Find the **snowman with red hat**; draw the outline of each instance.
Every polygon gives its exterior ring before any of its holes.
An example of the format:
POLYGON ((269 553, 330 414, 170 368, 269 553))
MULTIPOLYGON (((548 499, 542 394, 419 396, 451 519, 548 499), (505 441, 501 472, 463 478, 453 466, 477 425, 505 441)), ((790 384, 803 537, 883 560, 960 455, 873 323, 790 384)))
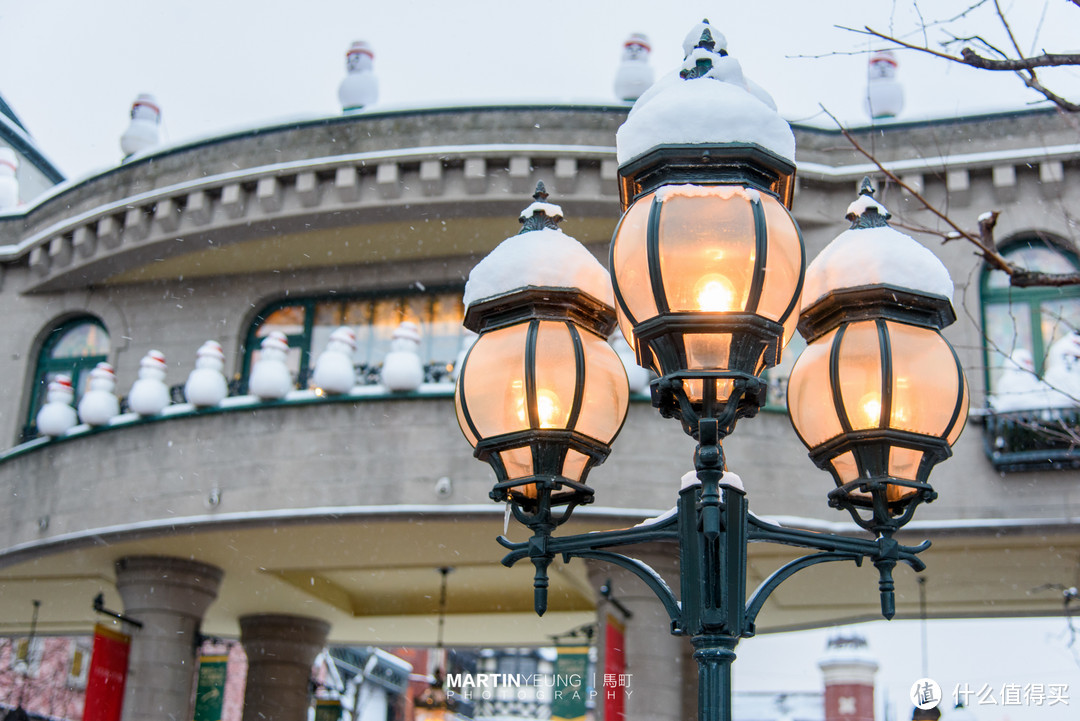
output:
POLYGON ((46 402, 39 411, 36 417, 36 422, 38 430, 41 434, 52 437, 62 436, 79 422, 73 405, 74 397, 74 391, 71 378, 63 374, 58 374, 49 382, 46 402))

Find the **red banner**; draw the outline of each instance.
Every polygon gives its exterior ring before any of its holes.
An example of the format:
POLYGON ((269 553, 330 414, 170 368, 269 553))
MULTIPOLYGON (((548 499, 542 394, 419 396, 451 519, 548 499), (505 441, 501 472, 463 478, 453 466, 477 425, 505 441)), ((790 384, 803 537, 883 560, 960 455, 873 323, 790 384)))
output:
POLYGON ((605 630, 604 677, 601 689, 604 701, 604 721, 624 721, 625 717, 626 668, 625 661, 625 628, 614 617, 608 615, 605 630))
POLYGON ((130 637, 108 627, 97 625, 95 629, 92 655, 86 687, 83 721, 119 721, 121 714, 127 673, 130 644, 130 637))

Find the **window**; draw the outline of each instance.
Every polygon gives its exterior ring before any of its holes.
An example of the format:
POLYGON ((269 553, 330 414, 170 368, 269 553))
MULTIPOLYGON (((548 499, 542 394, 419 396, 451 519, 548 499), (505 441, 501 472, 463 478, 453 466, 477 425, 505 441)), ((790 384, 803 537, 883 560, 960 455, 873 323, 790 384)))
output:
MULTIPOLYGON (((981 292, 983 317, 986 382, 987 393, 992 395, 1008 365, 1008 358, 1018 351, 1025 350, 1031 353, 1035 373, 1041 377, 1046 369, 1047 353, 1053 342, 1075 329, 1080 329, 1080 287, 1046 288, 1012 288, 1005 272, 988 270, 983 272, 981 292)), ((1005 245, 1002 255, 1023 268, 1051 273, 1073 272, 1080 268, 1076 257, 1039 238, 1028 238, 1005 245)))
POLYGON ((287 337, 290 348, 288 363, 298 387, 306 388, 316 358, 326 347, 330 334, 339 326, 350 326, 355 332, 358 340, 354 360, 359 384, 377 383, 383 358, 389 350, 392 333, 404 321, 412 321, 421 328, 421 357, 426 366, 425 380, 429 382, 448 381, 462 344, 464 310, 460 289, 436 293, 301 299, 277 302, 260 313, 248 334, 243 369, 244 380, 259 356, 261 340, 272 331, 280 331, 287 337))
MULTIPOLYGON (((1003 472, 1080 468, 1080 410, 1070 396, 1075 392, 1061 380, 1070 376, 1069 363, 1062 354, 1050 352, 1054 342, 1080 327, 1080 287, 1044 288, 1013 288, 1004 272, 984 270, 981 280, 982 315, 984 334, 985 383, 989 406, 994 412, 987 416, 984 439, 985 449, 995 468, 1003 472)), ((1024 268, 1051 273, 1068 273, 1080 268, 1077 257, 1051 242, 1035 236, 1004 245, 1002 252, 1006 258, 1024 268)))
POLYGON ((59 374, 65 374, 71 377, 77 403, 86 387, 90 372, 97 363, 106 361, 111 348, 109 335, 103 324, 96 318, 85 316, 64 322, 50 331, 39 353, 27 421, 22 434, 22 441, 37 436, 36 419, 38 411, 46 400, 48 383, 59 374))

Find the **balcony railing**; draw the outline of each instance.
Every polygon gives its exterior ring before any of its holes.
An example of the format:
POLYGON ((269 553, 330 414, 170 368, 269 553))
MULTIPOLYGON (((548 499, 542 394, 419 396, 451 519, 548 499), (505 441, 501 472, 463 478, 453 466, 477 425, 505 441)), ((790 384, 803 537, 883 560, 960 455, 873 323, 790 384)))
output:
POLYGON ((1080 408, 1028 410, 1005 413, 989 413, 985 418, 985 434, 984 439, 986 452, 997 471, 1008 472, 1080 468, 1080 408))

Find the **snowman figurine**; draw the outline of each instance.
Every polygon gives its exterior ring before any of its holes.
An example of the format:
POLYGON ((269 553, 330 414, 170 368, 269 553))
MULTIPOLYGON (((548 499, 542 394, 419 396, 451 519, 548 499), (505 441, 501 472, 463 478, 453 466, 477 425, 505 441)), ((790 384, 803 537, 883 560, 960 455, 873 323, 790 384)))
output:
POLYGON ((152 95, 144 93, 138 95, 132 106, 130 114, 131 122, 121 138, 121 148, 125 157, 159 144, 159 129, 161 112, 156 100, 152 95))
POLYGON ((18 166, 18 158, 10 147, 0 147, 0 211, 15 208, 19 202, 19 187, 16 173, 18 166))
POLYGON ((264 400, 274 400, 281 399, 295 387, 287 363, 287 356, 289 348, 286 336, 281 331, 272 331, 262 340, 260 357, 253 366, 249 380, 249 392, 264 400))
POLYGON ((52 437, 57 437, 64 434, 79 422, 73 405, 74 397, 74 391, 71 378, 63 374, 57 374, 49 384, 46 402, 39 411, 36 417, 36 422, 38 430, 41 434, 52 437))
POLYGON ((315 387, 332 394, 347 393, 356 383, 356 375, 352 358, 357 346, 356 334, 350 327, 342 326, 331 333, 326 347, 316 361, 312 379, 315 387))
POLYGON ((198 407, 210 407, 218 405, 228 394, 228 385, 224 375, 224 354, 221 346, 216 340, 207 340, 198 350, 194 368, 189 375, 184 387, 185 400, 198 407))
POLYGON ((137 379, 133 384, 128 396, 128 405, 131 410, 141 416, 153 416, 161 413, 171 402, 171 396, 169 388, 165 382, 167 366, 164 354, 157 350, 150 350, 141 360, 137 379))
POLYGON ((637 100, 653 83, 653 70, 649 62, 650 48, 648 39, 644 34, 634 33, 624 43, 622 55, 615 77, 614 86, 616 95, 620 100, 629 101, 637 100))
POLYGON ((895 117, 902 111, 904 104, 904 88, 897 78, 897 59, 891 51, 883 50, 872 54, 869 61, 867 85, 865 102, 867 111, 871 118, 875 120, 895 117))
POLYGON ((119 402, 115 394, 116 382, 115 372, 112 366, 105 362, 101 362, 90 372, 89 387, 78 404, 78 416, 82 422, 92 426, 100 426, 106 424, 111 419, 119 414, 119 402))
POLYGON ((419 329, 415 323, 405 321, 394 331, 391 341, 391 350, 385 357, 381 373, 382 384, 389 390, 398 392, 415 391, 424 380, 424 369, 419 355, 420 343, 419 329))
POLYGON ((373 52, 371 47, 366 41, 354 41, 346 53, 346 62, 347 74, 339 85, 338 94, 344 112, 358 110, 377 101, 378 91, 377 79, 373 72, 373 52))

